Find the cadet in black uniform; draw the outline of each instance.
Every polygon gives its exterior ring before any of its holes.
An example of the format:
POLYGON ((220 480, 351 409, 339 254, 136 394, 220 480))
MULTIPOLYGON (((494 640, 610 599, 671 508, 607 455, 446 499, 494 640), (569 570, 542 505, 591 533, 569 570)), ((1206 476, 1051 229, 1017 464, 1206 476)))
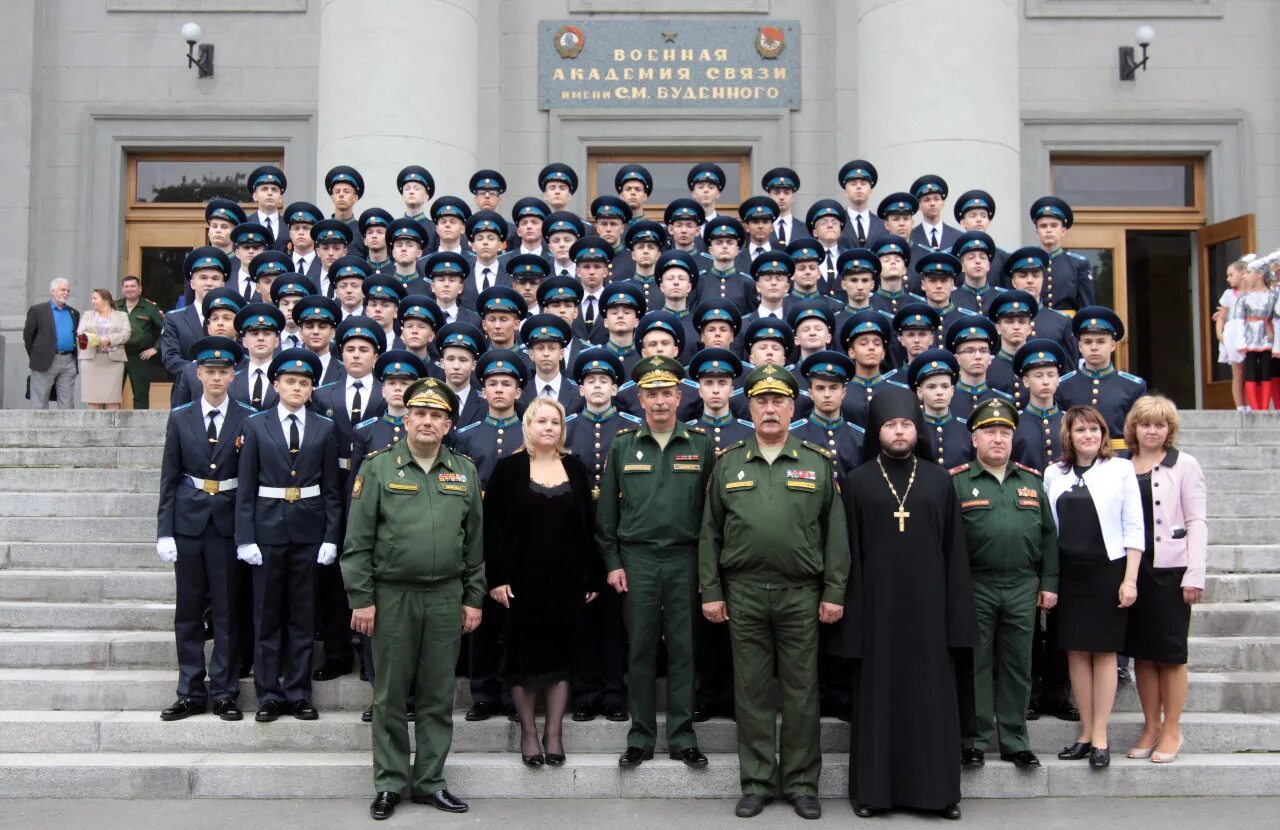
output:
POLYGON ((605 239, 599 236, 589 235, 581 238, 572 244, 569 253, 574 262, 576 275, 582 290, 581 312, 575 326, 575 335, 596 345, 603 345, 608 337, 602 300, 605 286, 609 278, 610 265, 615 257, 613 246, 605 239))
POLYGON ((443 196, 433 201, 428 212, 435 229, 435 246, 433 252, 453 252, 462 254, 470 258, 475 257, 464 235, 466 225, 472 214, 471 208, 460 198, 453 196, 443 196))
POLYGON ((634 217, 638 219, 643 216, 643 208, 653 189, 654 180, 650 171, 642 165, 633 163, 621 165, 615 176, 614 183, 616 192, 629 209, 628 223, 634 217))
POLYGON ((1050 260, 1046 272, 1046 280, 1040 300, 1044 306, 1071 313, 1094 304, 1094 284, 1091 264, 1085 256, 1062 249, 1062 243, 1067 231, 1073 224, 1073 211, 1066 202, 1057 197, 1045 196, 1035 201, 1030 209, 1030 216, 1042 249, 1048 254, 1050 260))
POLYGON ((779 214, 778 204, 769 196, 754 196, 744 201, 739 207, 738 212, 747 234, 736 259, 735 266, 739 271, 749 272, 752 262, 761 254, 771 250, 785 250, 785 246, 774 247, 770 241, 774 226, 779 214))
POLYGON ((843 353, 831 350, 823 350, 804 358, 799 371, 809 381, 808 395, 813 402, 813 410, 806 418, 798 419, 790 425, 791 431, 799 438, 824 448, 829 453, 837 480, 841 481, 852 469, 860 464, 865 432, 863 428, 845 419, 842 409, 848 390, 847 384, 855 374, 855 363, 843 353))
POLYGON ((386 231, 395 218, 387 211, 381 208, 373 207, 363 211, 358 218, 356 226, 358 238, 362 241, 364 258, 368 264, 370 273, 392 273, 394 269, 394 262, 391 258, 389 244, 386 237, 386 231))
POLYGON ((1010 395, 1019 411, 1027 404, 1027 395, 1014 364, 1014 356, 1027 340, 1031 329, 1031 321, 1039 310, 1037 301, 1027 292, 1014 289, 1004 292, 993 302, 987 317, 995 323, 1000 340, 1000 346, 988 368, 987 377, 988 384, 1010 395))
POLYGON ((430 374, 438 379, 443 379, 441 370, 433 364, 438 355, 435 345, 436 332, 444 325, 444 314, 436 303, 425 295, 408 295, 398 305, 396 325, 400 332, 399 339, 404 349, 412 353, 426 364, 436 369, 430 374))
POLYGON ((570 338, 565 348, 562 363, 563 367, 570 368, 575 365, 578 357, 585 349, 593 347, 590 342, 575 336, 579 315, 579 308, 582 298, 582 286, 578 280, 570 276, 561 276, 555 275, 543 280, 539 285, 536 299, 540 308, 545 312, 558 316, 570 326, 570 338))
POLYGON ((795 196, 800 188, 800 177, 793 169, 786 167, 776 167, 765 172, 761 179, 761 188, 774 202, 778 207, 778 217, 774 220, 769 242, 771 246, 786 248, 797 238, 805 235, 792 213, 795 196))
POLYGON ((976 405, 989 397, 999 397, 1012 404, 1012 396, 989 386, 987 379, 987 373, 994 351, 998 348, 999 339, 995 324, 985 317, 975 315, 958 321, 947 331, 945 339, 946 349, 956 356, 959 372, 951 405, 952 414, 966 421, 976 405))
POLYGON ((542 312, 537 303, 538 287, 544 278, 550 273, 551 265, 541 255, 521 253, 503 260, 503 268, 510 281, 510 285, 524 300, 528 314, 532 315, 542 312))
POLYGON ((816 240, 821 249, 819 290, 840 302, 845 300, 838 275, 838 260, 842 251, 841 244, 842 236, 847 218, 846 209, 834 200, 826 199, 813 203, 806 214, 805 226, 810 236, 816 240))
POLYGON ((235 524, 238 558, 254 566, 255 629, 257 638, 253 677, 259 706, 255 719, 260 722, 275 721, 282 712, 307 721, 319 717, 311 701, 311 670, 314 630, 314 566, 331 564, 337 559, 342 498, 334 422, 305 406, 321 370, 319 358, 306 349, 285 349, 274 358, 268 372, 280 400, 276 408, 257 413, 245 421, 241 450, 235 524))
MULTIPOLYGON (((625 682, 626 636, 622 613, 622 595, 615 591, 607 591, 582 609, 582 623, 578 627, 577 660, 573 685, 574 711, 573 720, 586 723, 602 713, 610 722, 628 720, 625 682)), ((609 449, 618 430, 638 427, 642 419, 621 410, 612 403, 622 376, 622 365, 618 358, 603 348, 595 347, 583 351, 573 364, 573 375, 581 390, 584 401, 584 409, 566 419, 566 446, 590 471, 594 498, 598 499, 600 484, 609 449)))
MULTIPOLYGON (((233 288, 223 286, 212 290, 205 294, 201 303, 204 319, 204 335, 235 338, 234 320, 244 304, 240 296, 233 288)), ((170 393, 173 406, 193 402, 201 396, 201 385, 197 373, 198 365, 193 358, 185 363, 175 378, 174 386, 170 393)))
POLYGON ((695 303, 714 298, 730 300, 736 304, 740 312, 744 315, 754 310, 758 302, 754 281, 747 275, 738 271, 735 265, 736 257, 746 237, 745 229, 738 219, 727 216, 718 216, 707 221, 703 228, 702 237, 713 262, 700 271, 698 286, 695 296, 695 303))
POLYGON ((254 410, 226 395, 243 352, 229 337, 207 337, 193 343, 192 352, 202 390, 199 400, 173 408, 167 423, 161 469, 156 551, 161 560, 173 563, 177 588, 174 623, 179 669, 176 702, 161 713, 161 720, 173 721, 206 711, 209 694, 213 695, 213 710, 223 720, 239 720, 243 717, 237 705, 240 634, 240 580, 235 566, 235 491, 238 477, 238 443, 243 422, 254 410), (206 689, 205 638, 203 620, 207 603, 212 612, 213 649, 207 668, 210 689, 206 689))
POLYGON ((257 302, 246 305, 236 316, 235 327, 244 349, 244 363, 238 368, 227 393, 234 399, 249 404, 256 412, 276 405, 277 398, 267 375, 269 365, 279 346, 279 335, 284 325, 284 315, 278 308, 268 303, 257 302))
POLYGON ((1110 432, 1112 449, 1123 457, 1128 457, 1123 437, 1124 421, 1134 402, 1148 391, 1146 382, 1140 377, 1115 369, 1113 360, 1116 345, 1125 333, 1124 324, 1112 310, 1101 306, 1087 306, 1081 309, 1071 321, 1083 360, 1083 366, 1061 378, 1057 394, 1058 403, 1064 411, 1076 405, 1091 405, 1099 410, 1110 432))
POLYGON ((441 327, 436 340, 441 356, 439 366, 445 382, 458 399, 457 415, 454 420, 453 432, 446 439, 446 444, 453 448, 453 441, 457 430, 481 420, 487 412, 487 405, 480 387, 475 381, 474 371, 478 358, 487 348, 483 333, 477 326, 464 322, 454 322, 441 327))
MULTIPOLYGON (((743 361, 743 378, 757 367, 768 364, 790 369, 788 358, 794 348, 794 333, 790 326, 779 318, 765 317, 743 325, 742 347, 747 359, 743 361)), ((745 420, 750 417, 748 395, 740 392, 731 399, 731 408, 736 416, 745 420)), ((794 400, 794 415, 797 420, 807 416, 812 410, 812 399, 797 395, 794 400)))
POLYGON ((428 214, 428 206, 435 194, 435 183, 432 174, 424 167, 417 165, 410 165, 405 167, 397 174, 396 183, 404 205, 406 217, 413 218, 424 226, 428 233, 427 250, 434 251, 439 246, 434 226, 436 219, 433 212, 428 214))
POLYGON ((691 167, 686 178, 686 183, 692 197, 702 208, 708 221, 717 215, 717 205, 726 183, 725 173, 719 165, 709 162, 701 162, 691 167))
POLYGON ((627 225, 631 224, 633 213, 627 203, 617 196, 603 195, 593 200, 590 206, 590 211, 595 233, 606 242, 613 253, 606 282, 629 279, 634 270, 634 263, 623 245, 623 234, 627 225))
POLYGON ((416 220, 408 217, 402 217, 395 220, 387 227, 386 238, 393 264, 392 275, 404 290, 402 296, 410 294, 431 294, 430 285, 420 272, 418 263, 423 254, 427 239, 426 228, 416 220))
POLYGON ((691 198, 679 198, 671 201, 664 210, 664 221, 670 238, 669 245, 672 250, 680 250, 695 256, 698 262, 705 267, 711 260, 701 236, 701 229, 706 220, 705 214, 701 206, 691 198))
POLYGON ((656 267, 656 277, 661 294, 659 306, 655 310, 663 310, 672 314, 680 321, 684 336, 684 343, 678 359, 683 363, 687 361, 697 349, 698 333, 693 321, 691 298, 698 285, 698 268, 694 256, 684 251, 668 250, 660 254, 656 267))
POLYGON ((945 333, 956 320, 979 312, 955 304, 956 282, 960 273, 960 263, 952 254, 944 252, 935 252, 924 256, 917 264, 920 273, 921 291, 927 303, 939 316, 939 325, 934 338, 934 347, 941 347, 945 333))
POLYGON ((870 249, 879 259, 878 286, 869 298, 870 304, 874 309, 890 316, 895 315, 902 306, 911 303, 924 302, 923 298, 909 291, 906 285, 906 279, 913 255, 907 241, 898 235, 881 236, 872 242, 870 249))
POLYGON ((933 347, 933 341, 942 320, 935 310, 926 303, 919 302, 903 305, 892 318, 892 325, 898 339, 889 350, 890 365, 900 370, 900 375, 905 375, 907 367, 920 354, 933 347))
MULTIPOLYGON (((662 356, 677 360, 685 348, 683 323, 673 313, 665 311, 651 311, 642 316, 635 330, 635 339, 638 357, 662 356)), ((679 400, 677 407, 677 419, 686 421, 696 416, 701 407, 697 383, 685 376, 678 384, 679 400)), ((639 397, 639 388, 634 381, 629 380, 618 389, 616 401, 619 407, 633 415, 643 418, 644 414, 639 397)))
POLYGON ((620 359, 627 374, 640 358, 635 338, 635 333, 640 319, 646 312, 643 290, 634 281, 624 280, 606 285, 600 297, 600 304, 605 321, 606 338, 602 345, 620 359))
MULTIPOLYGON (((973 231, 987 232, 995 213, 995 200, 987 191, 974 189, 961 194, 954 203, 953 213, 962 230, 966 232, 973 231)), ((1010 287, 1004 274, 1004 266, 1008 256, 1007 252, 996 246, 990 260, 990 281, 1003 288, 1010 287)))
POLYGON ((737 353, 742 349, 737 339, 742 323, 742 317, 735 304, 729 301, 716 299, 699 303, 692 312, 694 326, 698 334, 698 348, 724 348, 737 353))
POLYGON ((717 452, 753 434, 752 422, 735 417, 730 408, 730 403, 735 394, 735 384, 741 380, 743 365, 740 359, 728 349, 713 347, 699 350, 689 362, 688 375, 694 383, 701 406, 701 413, 698 418, 687 420, 688 425, 701 427, 712 440, 717 452))
POLYGON ((552 211, 566 211, 571 197, 578 189, 578 177, 575 171, 569 166, 563 163, 553 162, 543 167, 538 176, 538 186, 544 199, 552 211))
POLYGON ((794 264, 791 287, 784 299, 784 309, 788 310, 797 302, 819 299, 828 304, 838 314, 843 308, 842 303, 829 293, 824 293, 821 289, 822 272, 821 267, 825 259, 825 250, 817 240, 811 237, 802 235, 792 239, 784 248, 794 264))
POLYGON ((966 421, 953 415, 949 408, 954 392, 954 385, 959 373, 959 365, 951 353, 942 349, 930 349, 917 356, 908 366, 907 375, 911 387, 921 399, 925 432, 919 438, 927 447, 929 459, 944 467, 949 468, 973 460, 973 447, 966 421))
POLYGON ((953 297, 954 302, 963 308, 984 313, 988 311, 991 304, 1004 290, 996 284, 997 276, 992 270, 991 264, 996 248, 994 240, 982 231, 969 231, 960 236, 950 250, 952 254, 958 261, 962 277, 953 297))
POLYGON ((1014 436, 1012 458, 1019 463, 1042 472, 1061 457, 1060 429, 1063 412, 1054 401, 1060 378, 1069 368, 1064 351, 1056 342, 1045 339, 1033 339, 1024 344, 1013 357, 1013 365, 1027 393, 1028 402, 1021 412, 1014 436))
POLYGON ((849 382, 842 412, 846 420, 865 429, 871 401, 877 392, 889 385, 907 388, 898 378, 900 374, 897 370, 881 371, 890 337, 890 319, 879 311, 867 310, 854 313, 844 319, 839 332, 839 341, 854 364, 854 373, 849 382))
POLYGON ((656 267, 659 257, 666 246, 668 238, 667 231, 660 223, 645 219, 641 219, 629 224, 624 233, 624 245, 633 261, 634 271, 629 278, 643 289, 647 309, 651 311, 662 309, 664 298, 659 286, 656 271, 656 267))
POLYGON ((404 349, 390 349, 379 355, 375 364, 373 374, 380 386, 382 397, 385 407, 383 411, 356 424, 351 453, 350 478, 354 479, 364 458, 371 453, 385 450, 403 439, 405 433, 404 420, 407 409, 404 404, 404 392, 414 381, 428 376, 428 367, 419 357, 404 349))
POLYGON ((579 411, 583 404, 578 385, 562 372, 562 364, 567 346, 572 339, 571 326, 559 315, 547 313, 529 316, 521 326, 521 341, 527 352, 534 369, 520 396, 520 405, 525 408, 537 397, 547 397, 558 401, 568 415, 579 411))
MULTIPOLYGON (((1013 252, 1005 262, 1004 268, 1010 288, 1027 292, 1034 298, 1041 298, 1049 261, 1048 254, 1038 247, 1023 247, 1013 252)), ((1039 311, 1032 317, 1030 338, 1045 338, 1059 343, 1067 357, 1067 365, 1076 366, 1079 357, 1077 344, 1071 325, 1071 315, 1038 302, 1039 311)))

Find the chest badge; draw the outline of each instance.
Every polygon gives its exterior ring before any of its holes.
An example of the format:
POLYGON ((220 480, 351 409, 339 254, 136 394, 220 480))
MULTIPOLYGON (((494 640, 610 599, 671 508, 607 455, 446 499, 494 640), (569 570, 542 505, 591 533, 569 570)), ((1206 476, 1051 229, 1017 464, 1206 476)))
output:
POLYGON ((740 481, 744 479, 745 477, 745 471, 740 471, 737 475, 737 479, 740 481))
POLYGON ((637 460, 641 460, 643 457, 643 452, 638 450, 636 453, 636 456, 637 460))
POLYGON ((977 497, 980 493, 979 489, 975 487, 976 488, 973 488, 971 492, 972 496, 977 497))
POLYGON ((398 477, 402 479, 405 478, 405 473, 403 470, 399 470, 398 473, 398 477))

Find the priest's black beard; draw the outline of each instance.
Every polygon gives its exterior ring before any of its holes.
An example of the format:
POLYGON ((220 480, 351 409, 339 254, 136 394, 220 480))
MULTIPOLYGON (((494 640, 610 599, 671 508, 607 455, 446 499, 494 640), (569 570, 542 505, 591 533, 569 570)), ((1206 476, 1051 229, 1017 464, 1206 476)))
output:
POLYGON ((904 459, 910 457, 914 451, 915 443, 913 442, 900 452, 896 451, 887 446, 882 448, 883 453, 888 457, 892 459, 904 459))

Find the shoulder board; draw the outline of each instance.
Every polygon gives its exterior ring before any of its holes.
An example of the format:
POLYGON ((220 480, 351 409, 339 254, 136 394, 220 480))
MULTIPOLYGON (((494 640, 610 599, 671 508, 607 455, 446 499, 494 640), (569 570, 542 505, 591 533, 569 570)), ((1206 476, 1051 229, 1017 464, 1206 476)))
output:
POLYGON ((194 405, 194 401, 190 402, 173 407, 171 411, 180 411, 188 408, 194 405))
POLYGON ((745 446, 746 442, 745 440, 740 440, 722 448, 718 453, 722 455, 732 450, 741 448, 745 446))
POLYGON ((379 417, 375 416, 364 420, 357 424, 355 428, 358 429, 363 428, 372 424, 378 421, 379 417))
POLYGON ((742 272, 738 272, 738 275, 746 282, 752 284, 756 284, 754 278, 742 272))
POLYGON ((878 311, 884 316, 890 319, 892 319, 894 315, 891 313, 883 309, 873 309, 878 311))
POLYGON ((1118 371, 1118 374, 1123 378, 1134 383, 1142 384, 1145 383, 1144 379, 1138 376, 1133 375, 1123 371, 1118 371))
POLYGON ((317 412, 312 411, 311 415, 312 414, 321 419, 328 422, 332 423, 332 418, 317 412))
POLYGON ((1041 306, 1042 310, 1047 310, 1051 312, 1064 318, 1071 319, 1065 313, 1057 309, 1053 308, 1049 306, 1041 306))
POLYGON ((896 380, 890 379, 885 383, 898 386, 905 389, 910 389, 910 387, 896 380))
POLYGON ((829 451, 825 448, 819 445, 802 439, 801 444, 806 447, 820 454, 825 458, 830 458, 831 456, 829 451))
POLYGON ((859 425, 852 422, 846 422, 849 427, 854 430, 861 434, 865 434, 865 428, 859 425))
POLYGON ((620 386, 618 390, 620 392, 624 390, 635 386, 635 382, 630 380, 620 386))
MULTIPOLYGON (((618 436, 631 433, 636 431, 639 427, 630 427, 628 428, 620 429, 614 436, 618 436)), ((637 419, 637 423, 639 423, 639 419, 637 419)))
POLYGON ((1028 466, 1017 462, 1015 462, 1015 467, 1031 474, 1037 477, 1042 477, 1042 473, 1034 468, 1028 466))
POLYGON ((977 310, 958 306, 956 308, 960 311, 962 315, 980 315, 983 313, 977 310))
POLYGON ((691 419, 684 422, 686 426, 690 426, 691 427, 697 425, 697 419, 691 419))
POLYGON ((951 468, 948 470, 949 474, 954 475, 967 471, 972 468, 970 463, 966 463, 951 468))
POLYGON ((959 423, 966 426, 967 428, 967 419, 958 417, 954 419, 959 423))
POLYGON ((571 413, 565 417, 564 422, 566 424, 574 420, 578 417, 578 413, 571 413))
POLYGON ((705 435, 706 433, 705 428, 698 426, 690 424, 688 427, 690 431, 699 434, 705 435))
POLYGON ((382 452, 387 448, 373 450, 366 454, 365 459, 370 459, 378 455, 382 452))
POLYGON ((1083 255, 1073 251, 1066 251, 1067 255, 1076 259, 1083 261, 1088 262, 1088 258, 1083 255))
POLYGON ((997 396, 1011 401, 1013 398, 1010 394, 998 389, 992 388, 991 391, 997 396))
POLYGON ((321 391, 319 390, 327 389, 336 385, 337 381, 332 381, 326 384, 322 384, 321 386, 317 387, 316 391, 321 391))
POLYGON ((257 411, 254 407, 247 403, 242 401, 236 400, 235 403, 241 408, 251 413, 256 414, 257 411))
POLYGON ((1072 378, 1077 375, 1078 372, 1075 369, 1060 378, 1060 383, 1072 378))
POLYGON ((249 417, 254 418, 262 416, 275 411, 275 407, 257 412, 249 417))
POLYGON ((737 421, 739 424, 754 429, 754 425, 751 421, 739 418, 737 421))
POLYGON ((479 426, 483 421, 475 421, 456 430, 457 433, 461 434, 469 431, 479 426))
POLYGON ((808 418, 802 418, 791 423, 788 428, 790 430, 794 430, 798 428, 803 426, 808 423, 808 418))
POLYGON ((730 398, 740 396, 744 394, 744 389, 741 387, 735 389, 730 395, 730 398))
POLYGON ((1004 293, 1010 290, 1003 287, 997 286, 991 286, 995 293, 1004 293))
POLYGON ((699 389, 699 385, 697 382, 690 379, 686 377, 681 379, 680 384, 691 387, 695 389, 699 389))
MULTIPOLYGON (((639 417, 627 412, 620 411, 618 414, 622 418, 638 425, 638 424, 642 423, 642 419, 639 417)), ((622 431, 630 431, 630 427, 626 430, 619 430, 622 431)))

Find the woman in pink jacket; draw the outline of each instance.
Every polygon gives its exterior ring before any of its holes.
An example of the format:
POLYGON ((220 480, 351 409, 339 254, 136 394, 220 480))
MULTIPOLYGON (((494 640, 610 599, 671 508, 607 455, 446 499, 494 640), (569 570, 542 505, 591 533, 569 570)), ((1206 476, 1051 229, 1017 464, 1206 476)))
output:
POLYGON ((1146 543, 1139 569, 1137 599, 1129 613, 1124 653, 1136 659, 1136 682, 1145 720, 1144 731, 1128 757, 1160 763, 1173 763, 1183 745, 1179 722, 1187 694, 1187 641, 1191 607, 1203 597, 1207 556, 1206 489, 1204 473, 1195 458, 1174 448, 1180 421, 1174 404, 1161 394, 1140 397, 1127 415, 1124 430, 1126 443, 1138 477, 1146 523, 1146 543))

